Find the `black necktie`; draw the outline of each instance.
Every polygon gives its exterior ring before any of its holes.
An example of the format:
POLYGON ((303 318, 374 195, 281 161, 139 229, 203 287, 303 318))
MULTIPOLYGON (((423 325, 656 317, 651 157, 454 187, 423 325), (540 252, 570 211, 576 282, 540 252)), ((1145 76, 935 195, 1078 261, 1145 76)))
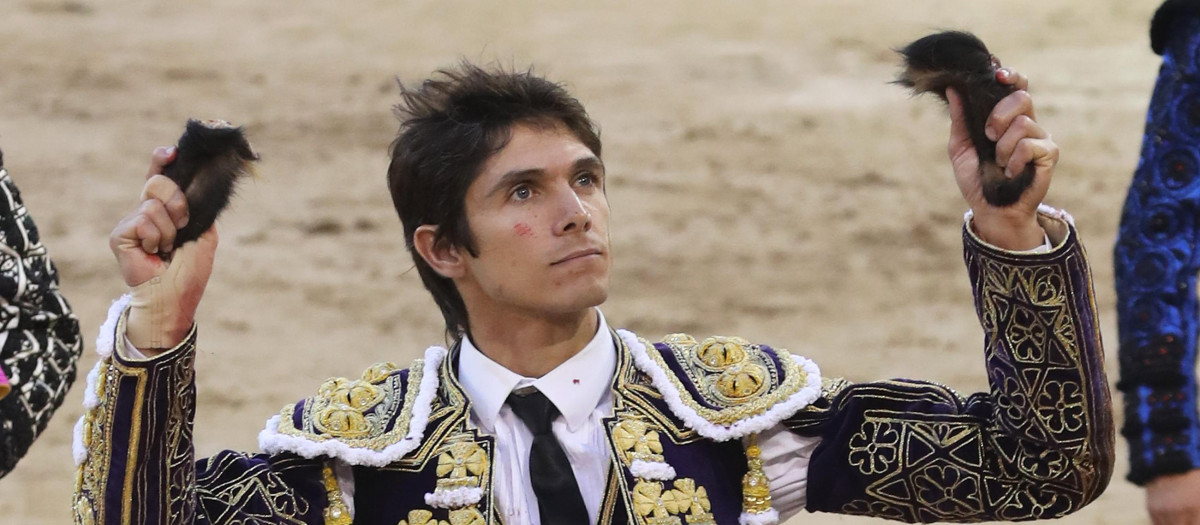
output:
POLYGON ((541 524, 546 525, 587 525, 590 520, 569 460, 551 430, 551 423, 560 414, 554 404, 539 391, 533 390, 530 394, 520 395, 515 392, 508 397, 507 402, 515 414, 529 428, 533 435, 529 466, 532 487, 537 498, 541 524))

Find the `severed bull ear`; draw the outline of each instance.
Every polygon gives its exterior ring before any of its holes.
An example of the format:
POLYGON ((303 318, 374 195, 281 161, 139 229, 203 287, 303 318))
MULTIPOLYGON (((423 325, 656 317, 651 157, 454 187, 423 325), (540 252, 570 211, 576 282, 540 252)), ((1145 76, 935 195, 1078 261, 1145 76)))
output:
POLYGON ((177 146, 176 160, 164 168, 164 175, 176 182, 187 196, 189 222, 177 232, 174 244, 175 248, 199 238, 212 224, 229 203, 239 179, 253 175, 253 162, 260 160, 246 138, 241 127, 235 127, 224 121, 216 120, 189 120, 177 146))
POLYGON ((999 101, 1014 91, 1015 87, 997 82, 995 74, 1001 65, 979 38, 970 33, 961 31, 947 31, 926 36, 911 43, 898 51, 906 65, 895 82, 911 89, 914 95, 931 92, 946 102, 946 88, 953 88, 962 100, 967 129, 979 159, 979 173, 983 195, 986 201, 993 206, 1003 207, 1013 205, 1033 182, 1036 167, 1031 163, 1019 174, 1010 179, 1004 175, 1004 167, 997 164, 995 158, 996 143, 987 138, 984 131, 988 116, 999 101))

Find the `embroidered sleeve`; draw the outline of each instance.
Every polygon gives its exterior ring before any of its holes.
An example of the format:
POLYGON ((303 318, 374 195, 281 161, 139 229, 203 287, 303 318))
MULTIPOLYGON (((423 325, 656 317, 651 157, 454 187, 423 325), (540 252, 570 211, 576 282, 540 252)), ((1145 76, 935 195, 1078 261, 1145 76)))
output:
POLYGON ((78 321, 59 289, 57 272, 40 240, 37 228, 22 202, 17 188, 0 161, 0 329, 5 335, 0 347, 0 369, 7 377, 13 391, 0 400, 0 478, 8 473, 46 427, 50 418, 62 402, 76 375, 76 362, 82 350, 78 321))
POLYGON ((983 347, 991 391, 964 398, 942 385, 903 379, 845 386, 827 403, 819 402, 786 423, 797 432, 822 436, 809 464, 808 510, 877 516, 906 522, 1022 520, 1058 517, 1073 512, 1098 497, 1110 480, 1113 446, 1111 410, 1088 264, 1082 247, 1071 229, 1056 249, 1046 254, 1020 255, 990 248, 965 231, 965 258, 974 291, 976 307, 985 335, 983 347))
POLYGON ((337 485, 327 489, 320 460, 306 459, 293 454, 251 455, 227 451, 195 462, 191 430, 195 409, 194 376, 195 330, 175 349, 146 361, 127 361, 112 350, 113 334, 123 333, 123 322, 112 322, 113 317, 121 317, 123 303, 117 303, 97 345, 102 357, 89 378, 85 401, 86 412, 77 427, 75 454, 78 467, 74 505, 76 524, 94 524, 325 523, 325 512, 337 485))
POLYGON ((1195 184, 1200 161, 1195 154, 1195 140, 1191 133, 1173 123, 1186 115, 1182 108, 1192 100, 1200 78, 1193 72, 1190 57, 1200 49, 1200 14, 1183 9, 1192 2, 1167 2, 1155 17, 1155 26, 1163 29, 1156 50, 1163 54, 1162 64, 1150 104, 1140 160, 1127 195, 1114 254, 1119 336, 1120 391, 1124 394, 1125 422, 1121 432, 1129 444, 1130 462, 1129 480, 1140 485, 1160 475, 1179 473, 1200 468, 1200 423, 1197 412, 1196 358, 1198 318, 1196 279, 1200 264, 1200 253, 1196 248, 1195 220, 1200 199, 1200 187, 1195 184), (1174 8, 1178 17, 1162 16, 1174 8))

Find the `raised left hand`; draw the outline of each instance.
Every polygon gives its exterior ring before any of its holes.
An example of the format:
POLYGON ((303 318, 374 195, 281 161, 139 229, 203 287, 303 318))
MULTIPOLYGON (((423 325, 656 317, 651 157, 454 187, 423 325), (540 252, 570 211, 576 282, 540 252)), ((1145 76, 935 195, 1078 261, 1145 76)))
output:
POLYGON ((979 159, 968 133, 961 99, 951 88, 946 93, 951 119, 951 127, 948 152, 959 188, 974 213, 973 226, 977 234, 988 243, 1008 250, 1028 250, 1043 245, 1044 233, 1036 219, 1036 210, 1047 193, 1053 170, 1059 158, 1059 150, 1049 133, 1036 122, 1032 97, 1026 90, 1029 84, 1025 76, 1003 67, 997 73, 997 81, 1015 86, 1016 90, 998 103, 990 114, 985 127, 987 136, 996 142, 996 160, 1010 177, 1020 174, 1031 161, 1035 168, 1034 181, 1015 204, 1004 207, 993 207, 983 197, 978 171, 979 159))

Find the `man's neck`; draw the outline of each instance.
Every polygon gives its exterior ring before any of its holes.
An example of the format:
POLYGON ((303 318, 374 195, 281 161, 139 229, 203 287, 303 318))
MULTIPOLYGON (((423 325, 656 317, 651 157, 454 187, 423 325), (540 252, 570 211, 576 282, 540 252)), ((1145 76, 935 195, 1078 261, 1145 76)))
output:
POLYGON ((599 313, 593 308, 588 308, 578 313, 552 318, 516 316, 507 316, 502 319, 481 319, 471 318, 471 341, 484 355, 513 372, 525 377, 538 378, 553 370, 579 352, 594 338, 599 322, 599 313))

